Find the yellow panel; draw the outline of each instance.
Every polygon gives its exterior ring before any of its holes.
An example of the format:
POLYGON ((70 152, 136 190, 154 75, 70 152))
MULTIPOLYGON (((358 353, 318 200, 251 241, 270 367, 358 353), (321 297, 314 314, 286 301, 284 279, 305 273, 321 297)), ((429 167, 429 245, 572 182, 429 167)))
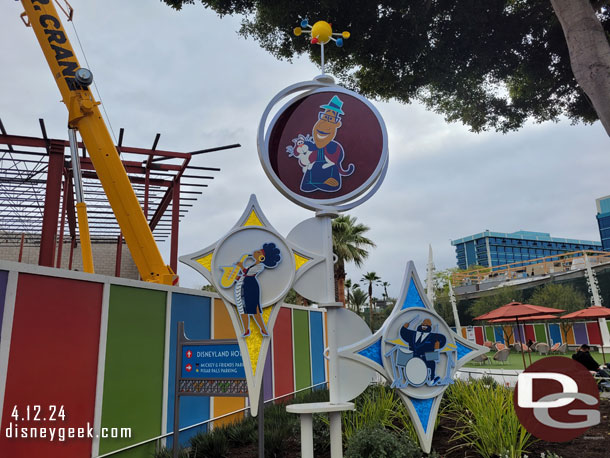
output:
POLYGON ((197 262, 207 269, 207 270, 211 272, 211 266, 212 262, 213 252, 210 252, 210 253, 196 260, 197 262))
MULTIPOLYGON (((236 336, 229 314, 221 299, 214 299, 214 339, 234 339, 236 336)), ((245 398, 241 397, 215 397, 213 405, 213 417, 221 416, 241 409, 245 407, 245 398)), ((243 418, 244 414, 242 411, 233 415, 228 416, 214 422, 214 427, 232 423, 243 418)))
MULTIPOLYGON (((249 355, 253 372, 253 375, 256 375, 257 364, 263 339, 263 337, 258 327, 255 323, 253 318, 250 318, 250 334, 246 341, 248 347, 249 355)), ((262 317, 265 325, 268 325, 270 316, 273 306, 270 306, 263 309, 262 317)))
POLYGON ((512 326, 504 326, 503 329, 505 341, 506 346, 514 343, 514 332, 512 326))
POLYGON ((253 210, 252 210, 248 218, 244 224, 243 223, 243 227, 250 226, 264 226, 258 217, 255 211, 253 210))
POLYGON ((300 267, 301 267, 305 264, 311 260, 296 253, 296 252, 294 253, 296 269, 298 271, 300 267))

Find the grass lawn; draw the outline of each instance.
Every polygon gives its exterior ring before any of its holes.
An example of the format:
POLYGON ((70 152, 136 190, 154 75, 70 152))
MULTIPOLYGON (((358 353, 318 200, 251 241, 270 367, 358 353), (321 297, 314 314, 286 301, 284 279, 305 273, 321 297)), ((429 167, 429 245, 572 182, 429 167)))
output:
MULTIPOLYGON (((523 369, 523 361, 520 353, 515 352, 511 352, 507 361, 503 363, 498 362, 493 360, 493 356, 495 352, 491 351, 487 353, 489 360, 483 363, 470 362, 463 367, 478 368, 513 369, 523 369)), ((533 363, 547 356, 547 355, 540 355, 535 352, 531 352, 531 361, 533 363)), ((591 351, 591 356, 602 365, 603 361, 601 353, 591 351)), ((565 354, 558 354, 548 355, 549 356, 562 356, 570 358, 574 352, 569 352, 565 354)), ((530 365, 528 354, 526 352, 525 356, 526 366, 530 365)), ((610 355, 606 355, 606 360, 610 362, 610 355)))

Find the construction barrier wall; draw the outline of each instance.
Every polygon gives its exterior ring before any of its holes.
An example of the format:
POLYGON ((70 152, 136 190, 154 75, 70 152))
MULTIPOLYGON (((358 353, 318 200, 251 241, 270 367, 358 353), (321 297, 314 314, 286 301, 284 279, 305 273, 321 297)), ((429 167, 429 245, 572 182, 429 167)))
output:
MULTIPOLYGON (((512 344, 516 342, 521 342, 525 343, 530 340, 537 342, 545 342, 551 346, 557 343, 561 344, 576 345, 586 344, 593 345, 601 345, 601 335, 598 320, 582 322, 565 322, 565 329, 557 322, 538 323, 530 322, 526 324, 515 325, 475 326, 466 326, 461 329, 463 337, 471 340, 481 345, 486 341, 512 344)), ((610 332, 610 320, 606 320, 606 325, 610 332)))
MULTIPOLYGON (((213 293, 123 279, 3 261, 0 265, 0 443, 1 455, 13 458, 38 456, 64 458, 96 457, 171 432, 173 428, 176 330, 178 321, 185 321, 185 333, 189 339, 236 338, 224 303, 213 293), (112 428, 131 428, 131 438, 98 437, 103 429, 111 436, 112 428), (94 437, 68 438, 69 428, 74 428, 76 437, 80 427, 86 436, 92 427, 94 437), (24 434, 43 434, 47 437, 23 438, 24 434), (66 433, 62 441, 59 427, 66 433), (51 440, 51 428, 56 436, 51 440)), ((324 309, 283 305, 274 328, 275 334, 266 363, 264 396, 267 400, 326 381, 327 368, 323 355, 326 337, 324 309)), ((180 428, 244 408, 245 398, 211 397, 182 397, 180 403, 180 428)), ((155 451, 155 441, 112 456, 150 458, 155 451)), ((203 426, 181 434, 182 444, 203 426)))

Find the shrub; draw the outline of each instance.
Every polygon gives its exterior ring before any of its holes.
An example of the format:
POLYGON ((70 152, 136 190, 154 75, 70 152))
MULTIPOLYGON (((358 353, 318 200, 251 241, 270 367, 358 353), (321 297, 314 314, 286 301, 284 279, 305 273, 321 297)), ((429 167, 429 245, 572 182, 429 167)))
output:
POLYGON ((456 422, 451 440, 461 442, 453 450, 466 446, 474 447, 483 458, 490 458, 494 455, 511 458, 519 458, 531 443, 531 436, 520 423, 514 410, 512 391, 497 384, 487 385, 482 380, 474 380, 467 382, 457 380, 446 392, 447 402, 442 413, 456 422))
POLYGON ((405 435, 400 436, 385 429, 377 426, 368 426, 354 432, 354 433, 347 442, 345 458, 359 458, 364 457, 387 458, 421 458, 423 454, 419 447, 415 444, 405 435))
POLYGON ((406 407, 396 392, 392 389, 383 385, 371 385, 363 394, 356 399, 356 410, 344 412, 342 416, 344 439, 347 440, 357 431, 366 427, 378 425, 385 428, 389 428, 402 433, 407 433, 411 440, 417 442, 417 436, 406 407))
POLYGON ((230 424, 224 428, 226 435, 231 446, 239 447, 254 443, 257 439, 257 432, 258 424, 256 418, 248 417, 241 421, 230 424))
POLYGON ((211 432, 197 435, 192 437, 190 440, 192 450, 194 458, 224 458, 228 457, 230 447, 225 428, 214 428, 211 432))

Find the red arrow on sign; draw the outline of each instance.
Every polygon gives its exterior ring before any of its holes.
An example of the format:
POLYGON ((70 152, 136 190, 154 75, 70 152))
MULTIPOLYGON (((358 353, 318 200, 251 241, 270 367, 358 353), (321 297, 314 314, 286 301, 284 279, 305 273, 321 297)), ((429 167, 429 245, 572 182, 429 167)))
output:
POLYGON ((191 358, 192 356, 192 352, 191 350, 187 350, 186 355, 187 358, 191 358))
POLYGON ((185 367, 186 371, 189 372, 192 370, 192 366, 191 364, 187 364, 185 367))

